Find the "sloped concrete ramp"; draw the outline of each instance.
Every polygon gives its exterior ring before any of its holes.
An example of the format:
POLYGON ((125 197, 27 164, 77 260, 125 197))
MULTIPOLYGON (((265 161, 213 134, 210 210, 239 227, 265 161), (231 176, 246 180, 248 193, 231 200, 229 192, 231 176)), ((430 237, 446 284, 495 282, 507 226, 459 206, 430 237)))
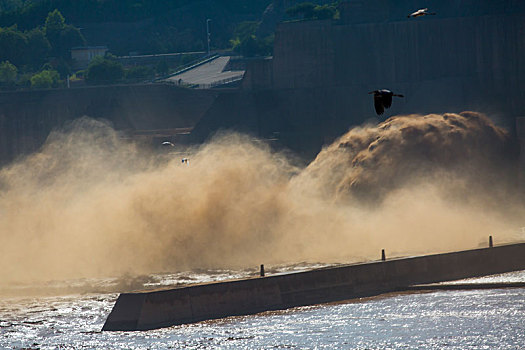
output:
POLYGON ((168 78, 167 80, 178 85, 192 85, 211 86, 223 82, 232 81, 236 79, 242 79, 244 72, 243 70, 224 70, 231 58, 227 56, 219 56, 214 59, 197 66, 194 68, 168 78))

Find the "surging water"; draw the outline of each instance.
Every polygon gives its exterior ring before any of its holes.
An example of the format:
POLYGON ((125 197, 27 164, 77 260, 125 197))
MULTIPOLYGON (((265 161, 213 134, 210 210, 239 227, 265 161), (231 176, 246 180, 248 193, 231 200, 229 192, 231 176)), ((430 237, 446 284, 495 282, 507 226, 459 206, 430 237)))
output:
POLYGON ((242 135, 221 134, 208 144, 170 154, 153 153, 123 139, 106 124, 85 118, 51 134, 42 150, 0 170, 0 290, 5 296, 0 299, 0 348, 233 348, 447 348, 452 349, 485 348, 518 349, 524 344, 524 289, 390 295, 356 302, 299 308, 137 333, 127 332, 99 332, 119 292, 134 289, 161 287, 250 275, 254 272, 243 268, 301 261, 329 263, 377 259, 382 248, 391 256, 454 250, 486 246, 488 235, 494 235, 496 243, 524 239, 517 227, 525 227, 523 206, 512 195, 512 147, 509 136, 480 114, 395 117, 377 126, 363 126, 352 130, 326 149, 305 169, 297 167, 289 159, 242 135), (187 269, 201 269, 201 275, 180 275, 187 269), (190 163, 181 163, 180 156, 190 158, 190 163), (205 272, 208 268, 218 269, 214 275, 205 272), (151 274, 157 271, 170 271, 161 275, 151 274))
POLYGON ((198 268, 244 268, 261 264, 293 263, 299 261, 333 263, 375 259, 384 247, 391 256, 474 248, 485 244, 491 234, 498 243, 519 239, 515 228, 525 226, 523 205, 507 194, 516 192, 512 182, 506 180, 512 171, 512 143, 507 133, 493 125, 486 117, 473 113, 394 117, 379 125, 355 128, 321 152, 316 160, 305 169, 294 166, 288 158, 245 136, 229 133, 220 135, 205 145, 171 154, 154 153, 119 137, 118 133, 104 123, 85 118, 52 133, 42 150, 0 170, 0 286, 26 281, 146 274, 161 271, 179 271, 198 268), (181 155, 190 159, 189 163, 181 163, 181 155))

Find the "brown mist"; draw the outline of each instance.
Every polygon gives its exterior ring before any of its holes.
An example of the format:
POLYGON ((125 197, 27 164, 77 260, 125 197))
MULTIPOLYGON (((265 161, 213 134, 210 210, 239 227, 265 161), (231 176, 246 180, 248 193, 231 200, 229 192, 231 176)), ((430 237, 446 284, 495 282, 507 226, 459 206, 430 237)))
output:
POLYGON ((290 263, 301 261, 334 263, 377 259, 382 248, 390 255, 407 255, 478 247, 486 244, 488 235, 495 236, 496 243, 523 238, 514 233, 523 224, 523 207, 509 194, 515 192, 515 149, 508 134, 494 125, 484 116, 474 113, 394 117, 381 124, 354 128, 320 153, 315 161, 304 169, 297 168, 282 154, 272 152, 264 145, 240 134, 224 133, 198 148, 166 152, 150 151, 122 138, 106 124, 85 117, 51 134, 42 150, 0 170, 0 284, 23 281, 137 274, 203 268, 244 268, 267 264, 290 263), (183 156, 190 159, 188 164, 180 162, 183 156))

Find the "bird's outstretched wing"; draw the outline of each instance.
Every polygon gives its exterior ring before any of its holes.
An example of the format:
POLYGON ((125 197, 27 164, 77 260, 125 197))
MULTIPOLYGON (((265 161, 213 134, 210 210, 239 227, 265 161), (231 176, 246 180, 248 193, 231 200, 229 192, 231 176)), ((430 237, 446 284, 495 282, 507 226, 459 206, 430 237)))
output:
POLYGON ((382 96, 380 95, 374 95, 374 106, 377 114, 380 115, 384 113, 384 109, 382 96))
POLYGON ((386 94, 382 96, 383 100, 383 104, 385 108, 390 108, 392 104, 392 94, 386 94))

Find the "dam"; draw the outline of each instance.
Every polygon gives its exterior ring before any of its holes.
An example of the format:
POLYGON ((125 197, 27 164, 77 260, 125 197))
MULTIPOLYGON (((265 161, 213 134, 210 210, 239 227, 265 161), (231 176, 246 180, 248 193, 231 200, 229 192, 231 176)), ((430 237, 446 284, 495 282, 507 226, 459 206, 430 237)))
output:
MULTIPOLYGON (((36 165, 58 165, 60 169, 37 177, 35 162, 22 163, 18 156, 38 151, 51 131, 82 115, 109 120, 116 130, 145 138, 158 136, 202 140, 219 128, 232 128, 263 138, 270 135, 292 150, 312 155, 324 144, 375 113, 366 92, 381 86, 401 91, 409 97, 389 109, 395 114, 457 112, 469 109, 484 112, 499 126, 505 126, 521 146, 519 162, 522 190, 525 161, 525 115, 523 100, 523 15, 485 12, 492 2, 484 0, 445 18, 444 7, 472 3, 476 0, 442 2, 438 17, 408 22, 400 21, 402 3, 420 4, 415 0, 352 1, 355 8, 337 24, 320 21, 285 23, 279 26, 274 57, 254 61, 240 90, 191 90, 165 84, 94 87, 64 90, 24 91, 0 94, 0 160, 28 166, 14 168, 0 200, 3 276, 26 278, 30 275, 61 281, 65 286, 77 286, 78 278, 95 270, 107 277, 131 270, 132 275, 166 271, 170 277, 144 276, 114 280, 80 280, 79 294, 34 298, 21 294, 18 283, 12 286, 17 298, 0 299, 0 348, 222 348, 375 348, 408 349, 522 348, 525 340, 523 244, 490 247, 485 238, 491 233, 498 238, 503 229, 523 226, 524 214, 507 197, 500 201, 487 194, 491 204, 472 211, 472 206, 439 203, 423 213, 424 196, 409 196, 405 202, 390 203, 396 210, 383 214, 364 212, 343 207, 327 213, 327 200, 303 207, 307 197, 274 196, 267 183, 259 170, 282 164, 269 157, 249 167, 253 154, 240 158, 207 157, 208 166, 199 168, 198 157, 191 157, 191 164, 169 163, 178 166, 140 169, 143 157, 131 156, 133 169, 119 173, 123 153, 117 146, 96 154, 100 144, 118 145, 118 137, 74 144, 56 143, 52 150, 78 151, 65 158, 45 148, 36 165), (202 265, 222 270, 228 259, 239 261, 240 268, 280 262, 269 254, 278 249, 289 261, 368 261, 360 263, 286 274, 275 274, 208 284, 209 278, 194 278, 202 265), (421 293, 411 291, 448 288, 453 284, 423 284, 515 270, 515 283, 483 284, 494 289, 421 293), (277 206, 285 210, 284 224, 291 223, 300 235, 292 235, 289 224, 266 235, 258 229, 284 218, 274 213, 277 206), (313 255, 326 242, 344 258, 320 257, 313 255), (425 252, 448 252, 472 248, 481 249, 426 256, 391 258, 425 252), (461 246, 454 242, 464 234, 481 236, 461 246), (349 218, 331 226, 315 223, 335 221, 345 208, 349 218), (222 170, 202 180, 202 168, 222 170), (302 257, 295 257, 296 243, 307 250, 302 257), (504 226, 491 225, 497 211, 504 226), (379 257, 381 248, 386 248, 385 260, 369 261, 379 257), (90 154, 102 155, 94 161, 83 163, 90 154), (461 216, 476 227, 457 224, 461 216), (379 19, 376 12, 364 6, 385 10, 379 19), (196 209, 204 209, 204 216, 195 216, 196 209), (371 224, 356 228, 353 222, 371 224), (195 284, 180 289, 188 280, 195 284), (473 62, 465 67, 458 62, 473 62), (386 35, 389 45, 381 41, 386 35)), ((506 182, 494 172, 476 171, 473 176, 492 175, 492 185, 506 182)), ((467 142, 487 160, 479 145, 492 148, 490 143, 467 142)), ((45 282, 32 288, 39 293, 50 293, 51 288, 40 288, 45 282)), ((497 2, 501 6, 525 4, 514 0, 497 2)), ((486 278, 506 282, 508 274, 486 278)), ((460 193, 474 193, 472 185, 460 193)), ((344 169, 353 170, 351 161, 344 169)))
POLYGON ((124 293, 119 296, 103 327, 104 331, 127 331, 146 330, 233 316, 253 314, 261 312, 373 296, 389 292, 404 291, 415 285, 434 283, 522 270, 525 270, 525 243, 493 246, 491 237, 488 248, 387 260, 384 254, 380 261, 319 269, 295 273, 264 277, 261 269, 261 277, 198 285, 166 290, 148 292, 124 293))
POLYGON ((280 23, 275 30, 274 56, 249 59, 246 72, 239 88, 199 90, 188 89, 164 83, 104 86, 33 91, 0 92, 0 163, 8 163, 20 156, 38 150, 51 130, 58 128, 67 122, 83 116, 108 120, 119 130, 133 132, 137 130, 192 128, 189 140, 194 143, 204 142, 217 130, 230 129, 250 134, 260 138, 272 138, 277 132, 279 144, 311 160, 322 147, 354 126, 376 116, 366 92, 382 87, 402 92, 408 97, 394 105, 391 114, 460 112, 470 110, 485 113, 498 124, 514 132, 514 118, 525 116, 523 84, 525 80, 525 46, 521 38, 524 31, 525 5, 519 1, 453 1, 433 4, 433 9, 439 14, 429 19, 407 20, 405 10, 424 6, 424 2, 412 0, 341 1, 340 20, 304 21, 280 23))

